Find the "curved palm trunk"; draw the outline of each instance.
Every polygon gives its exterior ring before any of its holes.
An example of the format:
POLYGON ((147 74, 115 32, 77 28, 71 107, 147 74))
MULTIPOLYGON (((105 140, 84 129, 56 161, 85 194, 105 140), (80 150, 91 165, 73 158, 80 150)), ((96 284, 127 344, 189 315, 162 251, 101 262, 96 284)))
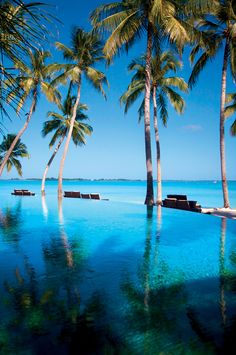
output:
POLYGON ((47 164, 44 172, 42 180, 41 191, 42 195, 45 195, 45 184, 46 178, 49 168, 57 153, 65 137, 65 136, 66 135, 62 136, 52 155, 47 164))
POLYGON ((222 186, 223 192, 224 206, 225 208, 229 208, 230 206, 228 194, 228 189, 226 175, 226 171, 225 150, 225 133, 224 129, 225 119, 225 111, 226 89, 226 82, 227 70, 227 66, 229 51, 229 40, 227 37, 226 41, 224 55, 222 71, 222 80, 221 91, 220 112, 220 152, 221 168, 221 172, 222 186))
POLYGON ((156 87, 154 87, 153 90, 153 96, 154 116, 154 128, 155 132, 156 148, 157 169, 157 205, 161 205, 162 203, 162 189, 161 170, 160 150, 160 145, 158 128, 157 113, 156 91, 156 87))
POLYGON ((72 134, 74 126, 74 124, 76 116, 77 109, 80 101, 81 83, 81 80, 80 83, 78 85, 78 89, 76 101, 73 108, 73 112, 70 123, 70 126, 66 141, 63 154, 61 159, 59 171, 58 180, 58 198, 62 198, 62 177, 64 166, 64 165, 68 150, 70 141, 72 134))
POLYGON ((151 75, 151 65, 152 43, 152 30, 151 25, 149 22, 147 33, 147 45, 146 56, 145 79, 145 92, 144 115, 145 137, 145 150, 146 158, 147 180, 147 188, 146 195, 145 204, 150 205, 154 205, 153 182, 152 162, 151 147, 150 122, 150 97, 151 75))
POLYGON ((27 128, 32 116, 34 110, 36 105, 36 97, 37 93, 35 90, 33 97, 33 99, 27 119, 24 125, 20 131, 18 133, 12 143, 0 166, 0 177, 8 160, 16 145, 27 128))

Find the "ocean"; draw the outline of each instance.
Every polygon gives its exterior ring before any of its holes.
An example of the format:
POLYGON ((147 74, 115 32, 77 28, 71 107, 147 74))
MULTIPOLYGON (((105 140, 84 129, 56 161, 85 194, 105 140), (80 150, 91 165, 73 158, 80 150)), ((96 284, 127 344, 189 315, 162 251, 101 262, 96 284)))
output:
MULTIPOLYGON (((116 202, 125 202, 143 204, 145 198, 146 186, 146 181, 136 181, 122 180, 118 181, 108 180, 96 180, 92 181, 82 180, 65 180, 63 183, 63 190, 68 191, 79 191, 83 193, 89 193, 93 192, 100 193, 101 197, 116 202)), ((196 200, 204 207, 223 207, 223 197, 220 181, 163 181, 163 198, 165 198, 167 194, 186 194, 190 200, 196 200)), ((1 194, 5 196, 9 195, 14 189, 21 189, 26 188, 40 195, 41 180, 2 180, 0 183, 1 194)), ((228 181, 229 192, 229 196, 232 208, 236 208, 236 181, 228 181)), ((46 182, 46 194, 51 196, 57 194, 57 180, 50 180, 46 182)), ((156 191, 156 182, 154 185, 156 191)))

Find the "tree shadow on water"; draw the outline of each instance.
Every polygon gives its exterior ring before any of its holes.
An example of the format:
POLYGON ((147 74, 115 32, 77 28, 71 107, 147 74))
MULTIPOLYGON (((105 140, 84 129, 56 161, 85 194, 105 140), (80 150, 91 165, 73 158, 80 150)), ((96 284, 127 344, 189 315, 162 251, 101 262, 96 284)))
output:
POLYGON ((151 242, 154 235, 152 220, 154 215, 148 209, 147 214, 146 235, 143 258, 137 270, 137 280, 130 276, 125 276, 121 283, 121 289, 127 303, 127 310, 125 316, 127 331, 126 340, 133 353, 144 354, 234 354, 234 348, 236 328, 236 253, 232 252, 226 264, 225 246, 226 232, 226 220, 222 220, 221 229, 219 237, 219 277, 194 280, 186 280, 180 266, 179 280, 173 279, 167 259, 163 265, 160 258, 159 242, 161 238, 161 219, 157 220, 156 241, 151 242))

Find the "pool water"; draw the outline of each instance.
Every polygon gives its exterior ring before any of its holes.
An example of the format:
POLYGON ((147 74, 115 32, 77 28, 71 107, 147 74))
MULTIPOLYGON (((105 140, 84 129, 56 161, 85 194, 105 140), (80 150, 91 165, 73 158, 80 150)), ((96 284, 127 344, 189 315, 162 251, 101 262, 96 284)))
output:
POLYGON ((65 199, 60 203, 52 193, 42 199, 40 195, 33 197, 20 197, 7 195, 0 202, 0 354, 7 354, 217 354, 228 354, 235 341, 236 321, 236 221, 194 213, 160 208, 148 208, 144 205, 106 201, 89 201, 77 199, 65 199))

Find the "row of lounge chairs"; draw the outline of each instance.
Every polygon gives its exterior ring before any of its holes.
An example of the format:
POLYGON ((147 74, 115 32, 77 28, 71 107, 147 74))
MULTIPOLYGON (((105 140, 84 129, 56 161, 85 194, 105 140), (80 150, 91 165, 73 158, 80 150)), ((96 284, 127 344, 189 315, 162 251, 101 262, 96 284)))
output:
POLYGON ((201 207, 197 202, 198 201, 187 200, 187 196, 185 195, 167 195, 167 198, 163 200, 163 207, 173 208, 178 209, 192 211, 197 212, 201 212, 202 208, 201 207))
POLYGON ((10 193, 13 195, 18 196, 35 196, 35 193, 32 192, 28 190, 24 189, 18 190, 20 189, 15 189, 14 192, 10 193))
MULTIPOLYGON (((64 197, 75 198, 90 199, 97 200, 101 200, 100 194, 98 193, 89 193, 91 194, 85 193, 81 193, 77 191, 65 191, 64 193, 64 197)), ((25 189, 16 189, 10 194, 17 196, 35 196, 35 193, 25 189)))
POLYGON ((96 193, 81 193, 78 191, 65 191, 64 193, 64 197, 75 198, 90 199, 97 200, 101 200, 100 194, 96 193))

